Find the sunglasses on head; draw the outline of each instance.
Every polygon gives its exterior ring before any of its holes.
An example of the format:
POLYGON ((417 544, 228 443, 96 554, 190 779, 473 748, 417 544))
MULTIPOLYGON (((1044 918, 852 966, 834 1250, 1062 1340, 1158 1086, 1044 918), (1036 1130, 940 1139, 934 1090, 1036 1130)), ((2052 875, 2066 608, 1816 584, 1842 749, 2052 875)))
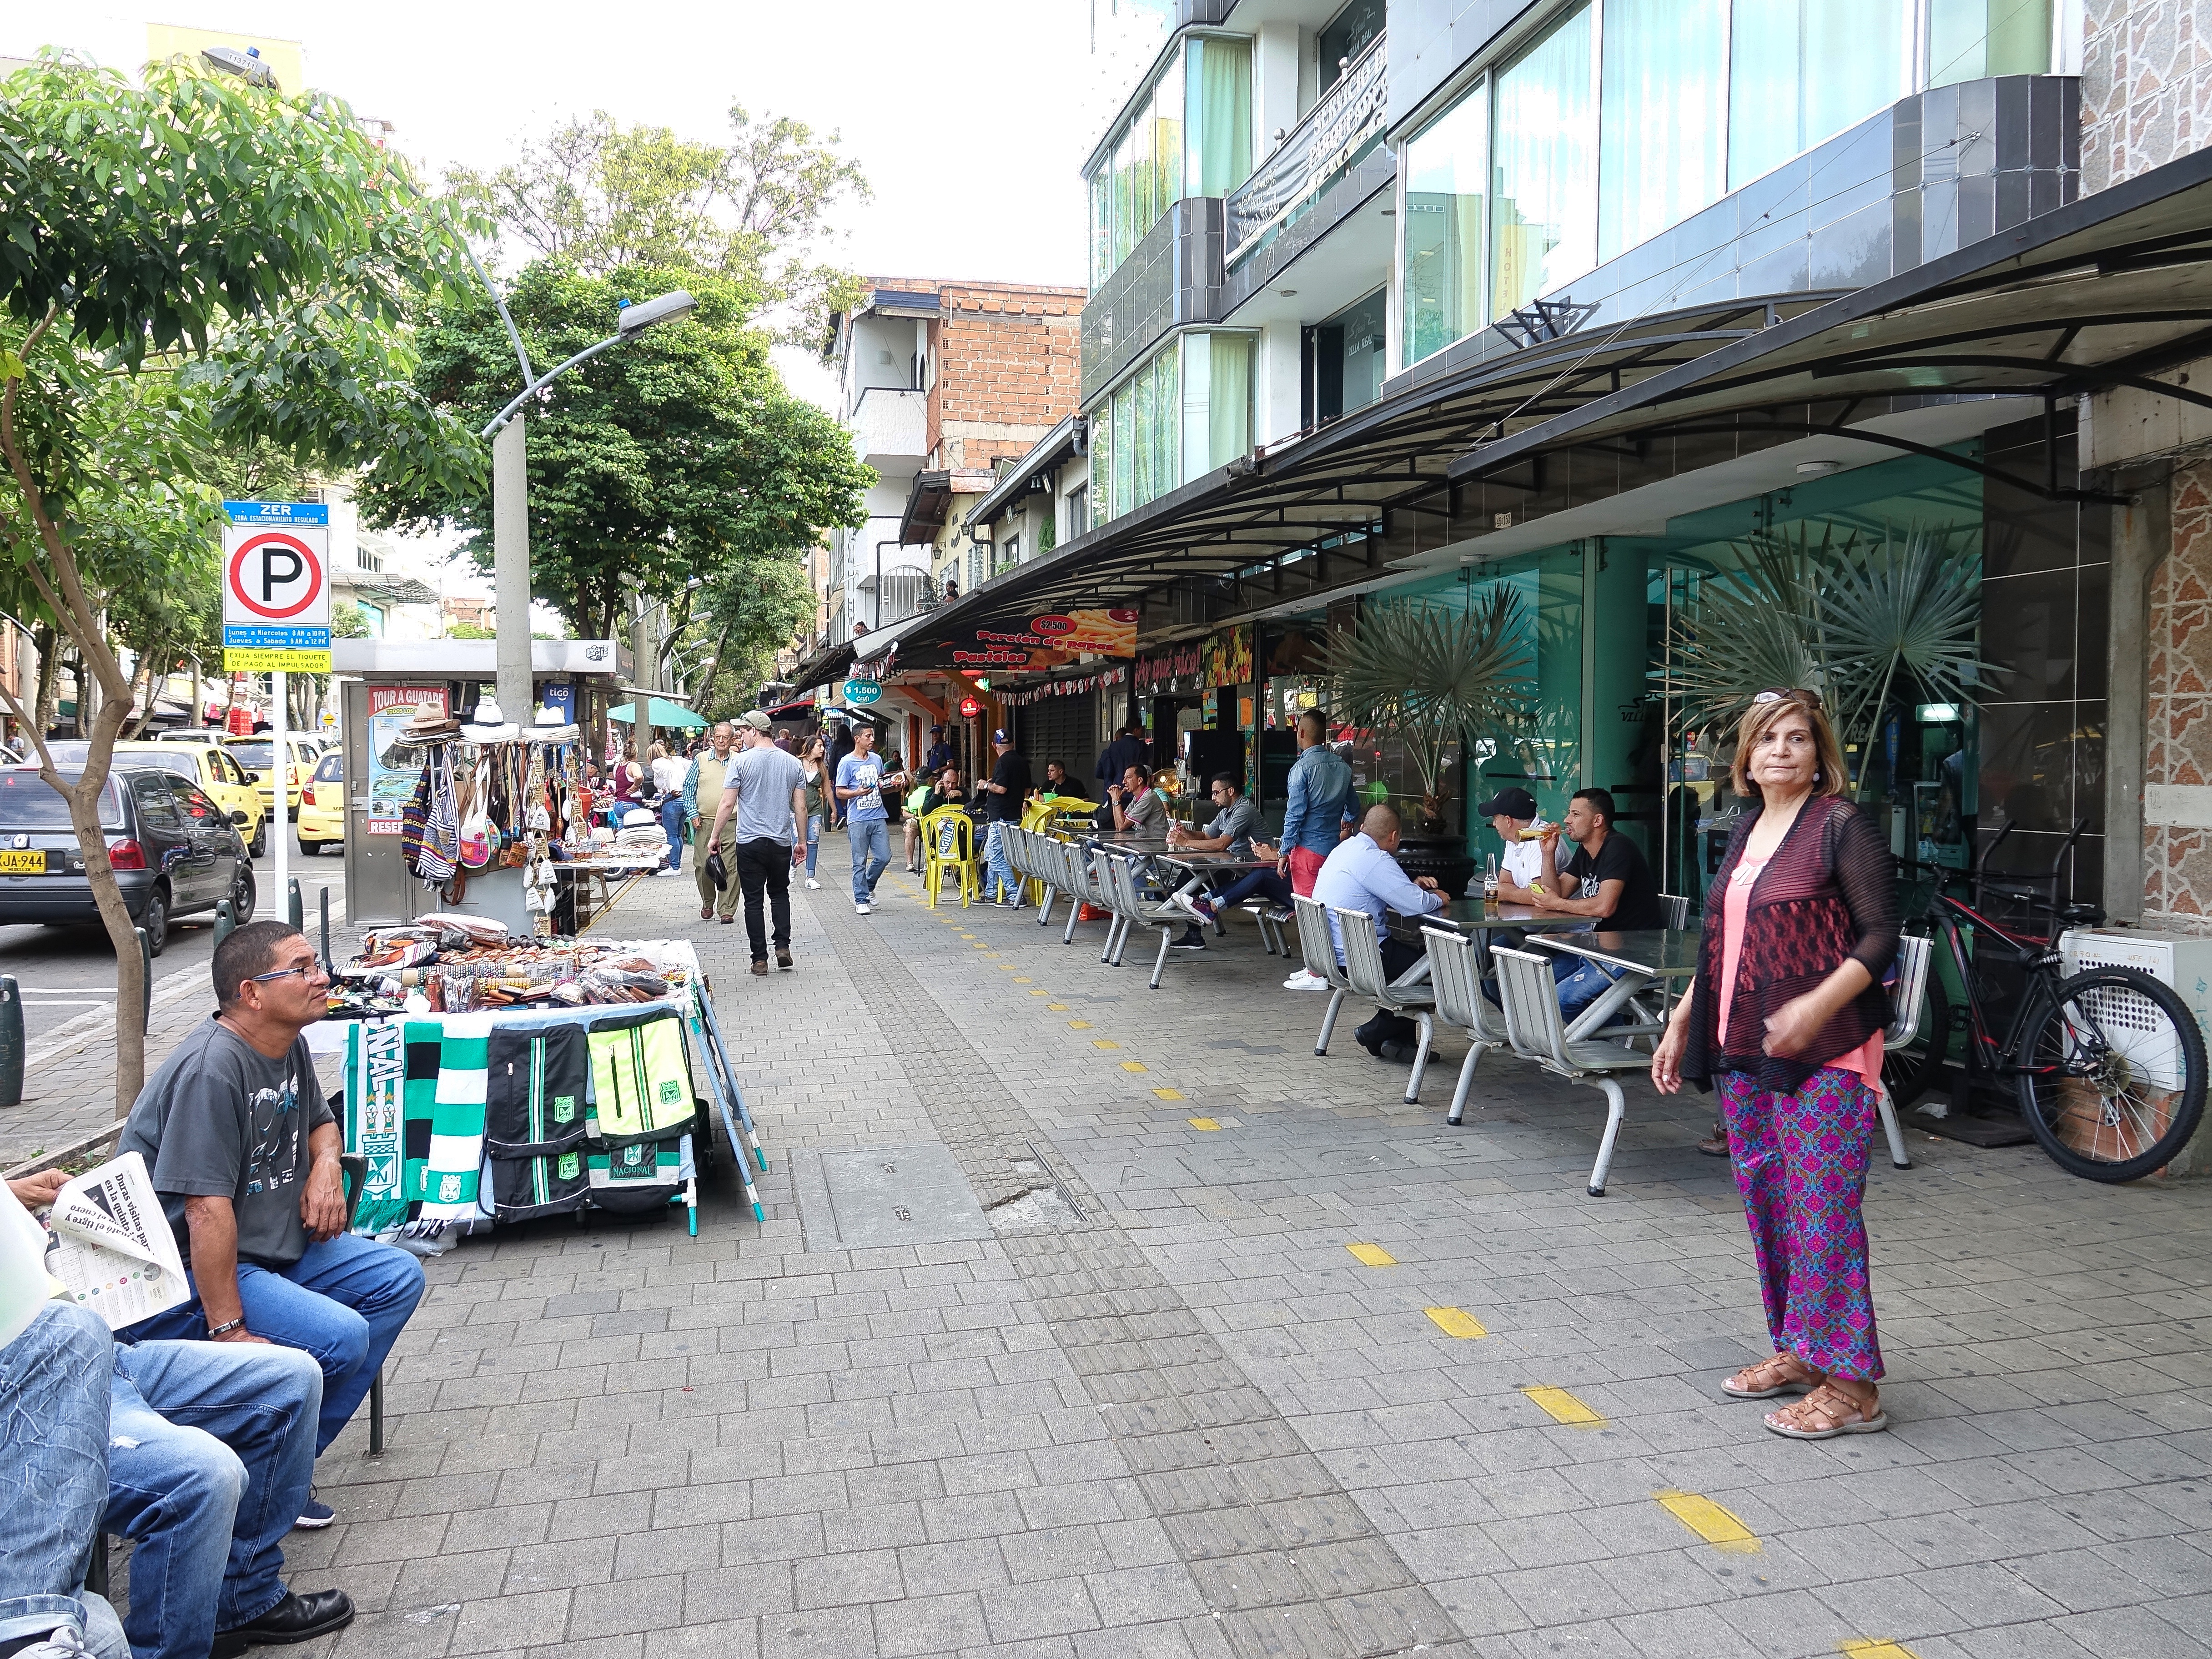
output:
POLYGON ((1809 690, 1791 688, 1770 688, 1758 692, 1752 700, 1753 707, 1784 701, 1796 701, 1816 709, 1823 707, 1820 693, 1809 690))

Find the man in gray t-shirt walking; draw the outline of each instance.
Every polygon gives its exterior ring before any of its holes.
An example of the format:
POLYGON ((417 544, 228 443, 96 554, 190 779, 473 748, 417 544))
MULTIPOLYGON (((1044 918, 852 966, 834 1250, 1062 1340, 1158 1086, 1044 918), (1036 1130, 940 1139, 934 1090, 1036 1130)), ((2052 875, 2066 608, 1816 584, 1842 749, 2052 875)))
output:
POLYGON ((738 723, 744 746, 728 763, 721 802, 715 817, 710 845, 718 845, 726 823, 735 817, 736 875, 741 888, 754 975, 766 976, 769 939, 763 915, 763 897, 772 913, 776 961, 781 969, 792 969, 789 886, 791 866, 804 855, 799 827, 805 822, 804 771, 800 761, 773 743, 767 714, 757 709, 741 716, 738 723))

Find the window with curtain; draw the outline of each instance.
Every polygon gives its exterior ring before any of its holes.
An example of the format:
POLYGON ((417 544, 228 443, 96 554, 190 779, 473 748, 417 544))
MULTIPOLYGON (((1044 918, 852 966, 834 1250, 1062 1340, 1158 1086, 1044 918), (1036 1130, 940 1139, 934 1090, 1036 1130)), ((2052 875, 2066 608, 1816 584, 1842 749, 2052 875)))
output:
POLYGON ((1480 326, 1488 122, 1488 89, 1486 83, 1474 88, 1404 148, 1401 172, 1403 188, 1400 218, 1402 368, 1440 350, 1480 326))
POLYGON ((1718 199, 1725 191, 1724 80, 1727 60, 1728 0, 1606 0, 1602 46, 1597 259, 1608 260, 1718 199))
POLYGON ((1120 134, 1114 147, 1114 205, 1113 264, 1117 267, 1127 256, 1134 242, 1130 231, 1134 221, 1134 140, 1133 133, 1126 127, 1120 134))
POLYGON ((1089 176, 1089 284, 1094 289, 1103 283, 1114 267, 1112 204, 1113 169, 1110 161, 1103 163, 1089 176))
POLYGON ((1497 77, 1493 100, 1492 318, 1501 317, 1595 265, 1594 34, 1590 9, 1584 4, 1497 77))
POLYGON ((1191 333, 1182 339, 1182 481, 1189 481, 1223 466, 1250 449, 1254 343, 1251 335, 1235 333, 1191 333))
POLYGON ((1153 358, 1148 368, 1154 383, 1155 416, 1152 464, 1152 488, 1146 499, 1154 499, 1176 489, 1181 481, 1178 410, 1181 405, 1180 343, 1173 342, 1153 358))
POLYGON ((1927 87, 1938 87, 1990 76, 2049 72, 2053 27, 2052 0, 1929 0, 1927 87))
POLYGON ((1137 440, 1133 423, 1134 393, 1133 386, 1126 383, 1113 397, 1113 416, 1115 437, 1112 459, 1112 498, 1108 516, 1118 517, 1135 506, 1135 456, 1137 440))
POLYGON ((1186 155, 1183 194, 1194 197, 1226 196, 1249 178, 1253 164, 1252 52, 1248 40, 1205 34, 1188 41, 1186 155))
POLYGON ((1153 210, 1144 228, 1147 229, 1183 192, 1181 187, 1185 162, 1184 131, 1186 117, 1184 60, 1182 54, 1174 55, 1154 89, 1148 120, 1152 133, 1153 210))
MULTIPOLYGON (((1734 0, 1730 65, 1728 188, 1735 189, 1897 100, 1912 91, 1911 46, 1916 20, 1912 0, 1734 0)), ((1987 0, 1991 6, 2015 3, 2015 0, 1987 0)))
POLYGON ((1158 495, 1157 463, 1158 436, 1156 359, 1142 365, 1133 380, 1133 493, 1129 504, 1133 507, 1158 495))

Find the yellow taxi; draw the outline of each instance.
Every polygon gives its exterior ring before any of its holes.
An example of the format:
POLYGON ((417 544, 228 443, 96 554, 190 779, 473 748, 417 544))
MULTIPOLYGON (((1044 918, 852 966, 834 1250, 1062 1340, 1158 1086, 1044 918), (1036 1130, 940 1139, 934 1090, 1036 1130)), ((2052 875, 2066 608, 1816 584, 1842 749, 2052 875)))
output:
POLYGON ((317 856, 327 847, 342 848, 346 831, 346 793, 341 751, 334 748, 323 755, 301 794, 296 819, 297 842, 303 855, 317 856))
MULTIPOLYGON (((274 773, 276 768, 273 735, 263 733, 256 735, 227 737, 222 746, 248 773, 255 774, 264 808, 273 816, 276 811, 274 773)), ((295 736, 287 738, 289 753, 285 785, 284 816, 289 818, 297 812, 302 789, 322 757, 321 746, 307 738, 295 736)))
POLYGON ((265 821, 269 814, 266 797, 259 791, 246 769, 226 748, 215 744, 170 742, 118 742, 114 746, 112 765, 118 769, 161 769, 197 783, 235 823, 251 856, 259 858, 267 851, 265 821))

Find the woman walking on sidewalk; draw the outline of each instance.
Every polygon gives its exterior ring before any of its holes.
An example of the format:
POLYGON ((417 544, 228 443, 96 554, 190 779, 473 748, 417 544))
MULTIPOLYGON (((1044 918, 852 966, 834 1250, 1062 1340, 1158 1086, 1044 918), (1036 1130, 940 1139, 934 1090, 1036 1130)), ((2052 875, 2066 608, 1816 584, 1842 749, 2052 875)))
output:
POLYGON ((805 888, 811 890, 820 890, 817 872, 820 837, 830 808, 833 786, 828 775, 824 743, 818 734, 806 741, 802 754, 806 822, 803 827, 805 838, 805 888))
POLYGON ((1661 1093, 1676 1093, 1684 1079, 1718 1091, 1737 1185, 1745 1202, 1774 1353, 1720 1384, 1730 1398, 1763 1400, 1806 1388, 1806 1397, 1766 1415, 1767 1427, 1791 1437, 1819 1439, 1887 1428, 1875 1384, 1883 1374, 1871 1301, 1866 1235, 1861 1211, 1889 1006, 1881 982, 1899 940, 1894 861, 1869 821, 1845 799, 1849 774, 1817 693, 1778 689, 1759 693, 1740 725, 1732 785, 1739 795, 1758 794, 1759 810, 1740 821, 1708 891, 1698 972, 1653 1055, 1651 1079, 1661 1093))

